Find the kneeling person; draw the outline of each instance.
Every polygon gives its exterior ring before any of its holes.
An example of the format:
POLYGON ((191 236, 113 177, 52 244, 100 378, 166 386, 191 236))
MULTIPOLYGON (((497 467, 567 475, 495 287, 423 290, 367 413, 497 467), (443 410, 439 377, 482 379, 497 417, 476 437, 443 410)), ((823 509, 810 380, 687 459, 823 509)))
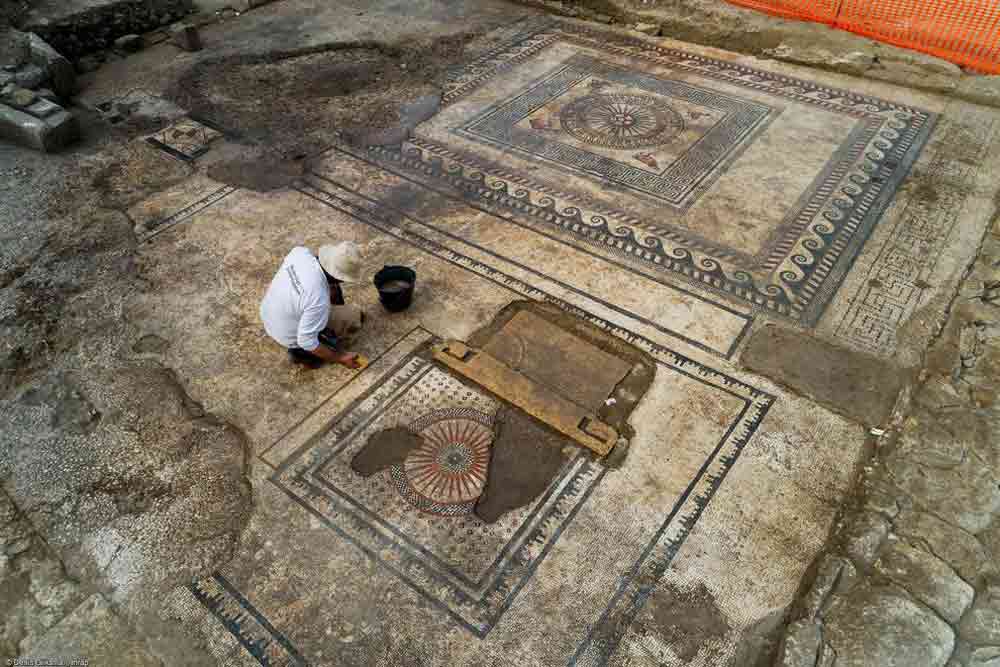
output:
POLYGON ((359 330, 364 320, 364 315, 359 308, 345 305, 341 284, 360 282, 362 260, 360 251, 355 243, 345 242, 335 245, 325 245, 320 248, 317 259, 306 247, 292 248, 274 277, 260 306, 260 315, 266 331, 274 340, 286 348, 294 361, 316 364, 326 361, 338 363, 350 368, 360 368, 362 364, 356 354, 339 351, 336 346, 345 337, 359 330))

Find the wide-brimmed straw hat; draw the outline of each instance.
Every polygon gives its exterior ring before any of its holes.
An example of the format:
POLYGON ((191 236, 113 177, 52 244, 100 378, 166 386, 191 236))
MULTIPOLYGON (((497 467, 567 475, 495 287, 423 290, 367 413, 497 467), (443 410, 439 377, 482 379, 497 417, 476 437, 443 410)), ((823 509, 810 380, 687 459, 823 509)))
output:
POLYGON ((320 264, 326 273, 341 281, 348 283, 361 283, 362 261, 361 251, 355 243, 347 241, 341 243, 324 245, 319 249, 318 258, 320 264))

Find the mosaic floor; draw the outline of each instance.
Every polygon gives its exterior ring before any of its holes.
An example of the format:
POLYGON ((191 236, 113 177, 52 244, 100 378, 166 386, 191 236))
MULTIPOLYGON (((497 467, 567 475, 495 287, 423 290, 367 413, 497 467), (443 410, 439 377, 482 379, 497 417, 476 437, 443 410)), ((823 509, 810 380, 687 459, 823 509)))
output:
MULTIPOLYGON (((600 34, 568 22, 535 21, 508 28, 506 41, 454 73, 441 110, 399 148, 335 146, 321 156, 295 188, 264 194, 242 191, 199 176, 133 208, 151 280, 172 288, 141 306, 150 313, 184 312, 160 322, 163 337, 175 342, 168 355, 195 399, 244 430, 255 444, 255 514, 234 558, 214 576, 173 592, 163 613, 208 642, 220 665, 741 665, 741 651, 788 604, 824 540, 850 484, 865 436, 860 427, 737 367, 739 349, 752 329, 772 320, 876 354, 893 354, 897 328, 972 256, 977 229, 958 229, 958 216, 973 218, 989 198, 972 164, 994 141, 995 123, 971 111, 952 117, 941 100, 896 90, 844 92, 845 81, 801 81, 777 65, 753 66, 731 56, 600 34), (525 299, 546 302, 648 353, 657 364, 653 383, 628 420, 635 433, 624 467, 610 470, 567 441, 562 467, 536 499, 488 524, 466 511, 464 491, 431 508, 421 459, 363 477, 350 464, 372 434, 400 425, 422 432, 459 420, 489 443, 501 403, 430 359, 426 346, 447 339, 466 340, 511 302, 525 299), (328 367, 302 379, 254 326, 259 297, 288 247, 353 239, 370 250, 370 263, 410 265, 419 275, 414 307, 398 315, 385 314, 366 285, 347 293, 371 315, 357 349, 373 360, 363 372, 328 367), (929 206, 907 175, 947 173, 934 197, 953 206, 929 206), (186 268, 203 262, 220 264, 224 290, 209 293, 186 268), (941 148, 959 141, 970 146, 969 164, 947 159, 941 148), (224 333, 235 338, 221 354, 209 343, 224 333)), ((192 136, 192 154, 209 148, 209 137, 192 136)))

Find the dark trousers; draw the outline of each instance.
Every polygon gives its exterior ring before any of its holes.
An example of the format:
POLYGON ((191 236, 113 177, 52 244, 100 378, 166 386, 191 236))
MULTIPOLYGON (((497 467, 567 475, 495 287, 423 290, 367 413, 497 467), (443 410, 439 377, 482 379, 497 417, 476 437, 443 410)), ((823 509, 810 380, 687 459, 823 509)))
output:
MULTIPOLYGON (((289 348, 288 352, 293 361, 299 362, 311 365, 321 365, 325 361, 311 352, 301 348, 289 348)), ((318 337, 321 344, 331 348, 335 348, 337 344, 337 338, 329 332, 321 332, 318 337)))

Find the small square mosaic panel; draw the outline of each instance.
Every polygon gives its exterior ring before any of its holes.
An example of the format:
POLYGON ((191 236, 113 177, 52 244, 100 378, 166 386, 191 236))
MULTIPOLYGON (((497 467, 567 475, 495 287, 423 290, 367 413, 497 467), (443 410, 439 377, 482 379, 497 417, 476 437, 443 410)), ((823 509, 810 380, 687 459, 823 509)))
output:
POLYGON ((207 152, 212 142, 223 136, 221 132, 189 118, 184 118, 146 139, 149 143, 181 159, 191 161, 207 152))

